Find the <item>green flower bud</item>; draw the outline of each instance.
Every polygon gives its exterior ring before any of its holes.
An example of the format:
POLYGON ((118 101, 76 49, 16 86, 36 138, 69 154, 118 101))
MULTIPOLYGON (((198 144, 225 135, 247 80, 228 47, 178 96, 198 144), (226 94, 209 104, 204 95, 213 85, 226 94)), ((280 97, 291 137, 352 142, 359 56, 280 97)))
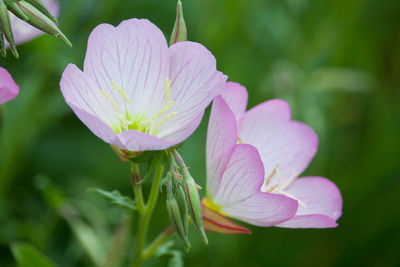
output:
POLYGON ((177 200, 176 200, 172 191, 172 186, 171 181, 169 182, 167 193, 167 199, 166 204, 169 217, 172 224, 178 235, 183 241, 187 250, 189 249, 191 245, 190 244, 185 233, 184 224, 183 226, 182 219, 180 213, 180 209, 177 200))
POLYGON ((171 35, 170 42, 170 46, 178 42, 186 41, 187 39, 187 30, 183 15, 182 2, 178 0, 177 5, 177 9, 176 18, 173 30, 171 35))
POLYGON ((188 210, 188 206, 186 201, 185 194, 183 188, 181 184, 179 184, 176 189, 176 198, 179 204, 181 215, 182 213, 182 221, 184 228, 184 232, 186 236, 186 239, 189 240, 188 224, 189 215, 188 210))
POLYGON ((185 192, 188 204, 189 204, 189 211, 191 215, 193 222, 195 226, 200 232, 203 240, 205 244, 208 244, 208 240, 203 226, 202 217, 201 203, 200 199, 197 185, 194 180, 186 169, 186 172, 184 169, 183 173, 183 177, 185 185, 185 192))
POLYGON ((17 4, 15 0, 4 0, 4 2, 7 6, 8 10, 15 14, 19 17, 26 21, 30 20, 29 19, 24 13, 20 7, 17 4))
POLYGON ((10 48, 13 54, 17 59, 19 56, 18 52, 14 43, 13 32, 12 34, 11 23, 9 13, 6 5, 3 0, 0 0, 0 22, 2 30, 3 33, 10 46, 10 48))
POLYGON ((24 0, 29 3, 42 13, 48 17, 53 21, 56 23, 58 23, 58 20, 54 17, 43 3, 41 0, 24 0))
MULTIPOLYGON (((29 19, 27 22, 33 26, 45 32, 55 36, 69 46, 72 47, 72 45, 65 35, 60 30, 55 23, 55 22, 41 12, 34 6, 26 1, 22 0, 22 1, 17 2, 17 4, 29 19)), ((14 14, 17 15, 18 17, 18 14, 14 14)), ((19 18, 23 19, 22 17, 19 18)))
POLYGON ((183 185, 191 217, 196 228, 198 229, 205 244, 208 244, 208 240, 203 226, 202 217, 202 212, 201 203, 198 190, 198 186, 195 181, 190 174, 187 167, 179 153, 175 149, 171 149, 170 151, 181 169, 183 181, 183 185))
POLYGON ((5 56, 6 58, 6 50, 4 41, 4 37, 2 27, 0 27, 0 52, 4 58, 5 56))

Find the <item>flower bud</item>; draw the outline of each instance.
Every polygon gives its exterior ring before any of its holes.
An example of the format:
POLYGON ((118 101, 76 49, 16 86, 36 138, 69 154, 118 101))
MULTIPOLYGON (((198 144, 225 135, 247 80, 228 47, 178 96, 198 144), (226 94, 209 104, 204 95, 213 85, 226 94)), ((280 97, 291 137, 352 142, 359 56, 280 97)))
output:
POLYGON ((202 213, 200 199, 197 185, 194 180, 189 173, 186 168, 184 171, 183 169, 183 177, 185 185, 185 192, 188 204, 189 204, 189 209, 193 222, 195 226, 200 232, 203 240, 205 244, 208 244, 208 240, 203 226, 202 219, 202 213))
POLYGON ((17 58, 19 57, 18 52, 14 43, 13 33, 12 32, 10 18, 8 10, 6 5, 3 0, 0 0, 0 22, 2 30, 3 33, 10 46, 10 48, 14 56, 17 58))
POLYGON ((183 15, 182 2, 178 0, 177 5, 177 9, 176 18, 173 30, 171 35, 170 42, 170 46, 178 42, 186 41, 187 39, 187 30, 183 15))
POLYGON ((4 41, 4 37, 2 27, 0 27, 0 52, 4 58, 5 56, 6 58, 6 50, 4 41))
POLYGON ((196 228, 198 229, 205 244, 208 244, 208 240, 203 226, 202 219, 202 213, 200 199, 198 190, 198 186, 190 174, 187 167, 179 153, 175 149, 171 149, 171 152, 176 161, 181 169, 183 177, 183 182, 186 198, 189 208, 189 212, 196 228))
POLYGON ((179 184, 176 189, 176 198, 179 204, 181 215, 182 213, 182 221, 184 228, 184 232, 186 236, 186 239, 189 240, 188 224, 189 215, 188 210, 188 206, 186 201, 185 194, 183 188, 181 184, 179 184))
POLYGON ((182 220, 180 213, 180 209, 177 200, 176 200, 172 191, 172 186, 170 183, 168 186, 167 195, 167 199, 166 204, 168 213, 170 220, 178 235, 183 241, 187 250, 189 249, 191 245, 190 244, 187 238, 182 220))
POLYGON ((24 0, 29 3, 42 13, 48 17, 53 21, 56 23, 58 23, 58 21, 50 12, 41 0, 24 0))
POLYGON ((7 7, 9 11, 10 11, 15 14, 19 17, 26 21, 30 19, 24 14, 24 12, 22 10, 17 4, 15 0, 3 0, 7 7))
MULTIPOLYGON (((55 23, 55 22, 41 12, 34 6, 26 1, 22 0, 22 1, 17 2, 18 5, 29 19, 27 22, 33 26, 45 32, 53 35, 64 42, 66 44, 71 47, 72 47, 72 45, 65 35, 60 30, 55 23)), ((18 14, 14 14, 17 15, 18 17, 18 14)), ((22 17, 19 18, 23 19, 22 17)))

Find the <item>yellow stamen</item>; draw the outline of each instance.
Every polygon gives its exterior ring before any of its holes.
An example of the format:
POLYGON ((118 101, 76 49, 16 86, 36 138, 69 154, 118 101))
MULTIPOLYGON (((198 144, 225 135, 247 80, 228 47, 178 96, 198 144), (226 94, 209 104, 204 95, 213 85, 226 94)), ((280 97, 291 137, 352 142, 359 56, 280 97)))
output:
POLYGON ((266 188, 267 187, 271 181, 272 178, 277 174, 279 182, 273 186, 265 191, 265 192, 270 193, 276 193, 281 194, 294 199, 298 201, 299 205, 306 207, 306 204, 294 196, 284 190, 290 186, 293 182, 298 173, 297 171, 293 171, 293 172, 291 176, 282 186, 282 179, 279 167, 277 164, 276 166, 271 173, 264 184, 266 188))
POLYGON ((115 108, 119 108, 119 107, 118 103, 114 100, 114 98, 109 95, 106 91, 102 90, 100 90, 99 93, 106 97, 114 106, 115 108))
POLYGON ((244 143, 240 137, 238 135, 237 138, 237 142, 240 144, 244 144, 244 143))
POLYGON ((271 180, 276 173, 276 171, 279 167, 277 164, 276 166, 273 170, 268 178, 265 183, 265 186, 268 186, 271 180))
POLYGON ((155 121, 158 118, 162 115, 166 113, 169 109, 171 109, 174 104, 174 101, 171 101, 170 98, 170 93, 171 89, 170 85, 170 81, 169 79, 165 79, 165 96, 166 98, 165 102, 166 102, 165 106, 158 111, 156 115, 154 115, 152 119, 155 121))
POLYGON ((165 122, 177 115, 177 113, 175 112, 171 112, 173 113, 168 114, 164 119, 156 123, 155 127, 159 127, 165 122))
POLYGON ((270 193, 271 192, 278 187, 278 184, 275 185, 268 190, 266 191, 270 193))
POLYGON ((114 82, 112 81, 111 80, 110 85, 115 88, 120 95, 124 98, 127 103, 131 103, 131 100, 127 97, 126 93, 114 82))
POLYGON ((168 103, 170 100, 170 92, 171 88, 170 85, 170 81, 169 79, 165 79, 166 96, 166 102, 168 103))

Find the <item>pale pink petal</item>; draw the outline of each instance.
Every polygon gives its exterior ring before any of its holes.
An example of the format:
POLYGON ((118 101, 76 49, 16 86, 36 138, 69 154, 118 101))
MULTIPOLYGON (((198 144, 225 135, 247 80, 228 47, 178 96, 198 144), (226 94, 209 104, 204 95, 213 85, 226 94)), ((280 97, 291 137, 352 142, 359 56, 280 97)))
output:
POLYGON ((318 215, 296 215, 291 219, 278 225, 276 225, 277 227, 290 228, 333 228, 338 226, 338 225, 335 220, 330 217, 325 215, 321 215, 317 214, 318 215))
POLYGON ((221 208, 221 212, 226 215, 258 226, 269 226, 274 225, 289 219, 294 215, 297 209, 297 201, 282 195, 264 193, 260 191, 261 186, 264 180, 264 172, 261 160, 256 148, 250 145, 238 144, 235 148, 223 174, 220 184, 215 195, 212 199, 213 203, 221 208))
POLYGON ((104 122, 99 118, 88 112, 80 107, 76 106, 73 103, 69 104, 69 105, 76 115, 90 130, 94 134, 105 142, 112 144, 121 148, 123 148, 122 144, 121 143, 118 139, 114 131, 104 122))
POLYGON ((227 103, 230 108, 235 115, 236 119, 239 120, 246 110, 248 98, 248 94, 246 88, 237 83, 231 82, 227 82, 224 88, 221 92, 221 95, 227 103))
POLYGON ((115 27, 108 24, 102 24, 96 27, 89 36, 87 51, 84 66, 84 72, 91 76, 97 84, 99 89, 105 91, 115 99, 122 106, 129 106, 129 110, 134 114, 139 113, 144 113, 150 118, 154 115, 164 106, 165 90, 165 79, 169 78, 168 47, 165 38, 160 30, 153 24, 147 20, 130 19, 122 22, 119 26, 115 27), (125 92, 132 103, 128 104, 123 97, 110 83, 114 83, 125 92))
POLYGON ((286 192, 303 202, 306 206, 299 205, 299 207, 295 217, 291 220, 281 225, 282 227, 303 228, 335 227, 336 225, 335 221, 342 215, 342 197, 339 190, 335 184, 326 178, 318 177, 305 177, 298 179, 286 189, 286 192), (324 218, 328 216, 331 220, 324 218), (322 224, 326 221, 326 225, 322 224))
POLYGON ((194 124, 199 116, 223 87, 226 81, 226 76, 216 70, 216 61, 214 57, 205 47, 200 44, 191 42, 179 42, 169 48, 170 69, 171 89, 171 98, 175 104, 170 111, 175 111, 177 115, 164 124, 161 129, 160 137, 167 140, 183 140, 195 129, 194 124), (190 133, 186 128, 192 129, 190 133))
POLYGON ((215 195, 216 191, 219 186, 223 171, 228 163, 235 147, 237 138, 237 128, 234 115, 220 95, 214 99, 213 103, 208 126, 206 150, 207 170, 207 192, 211 198, 215 195))
POLYGON ((264 169, 260 157, 256 148, 250 145, 239 144, 235 146, 234 150, 224 170, 218 188, 217 186, 215 197, 214 195, 213 200, 217 205, 225 207, 236 204, 250 197, 254 194, 260 191, 264 176, 264 169))
MULTIPOLYGON (((44 34, 44 32, 37 29, 26 22, 18 18, 12 13, 10 11, 10 17, 11 23, 14 39, 15 44, 18 45, 28 41, 35 38, 36 37, 44 34)), ((50 12, 54 17, 58 17, 59 11, 59 4, 58 0, 42 0, 42 1, 46 6, 50 12)))
POLYGON ((12 77, 8 71, 4 68, 0 67, 0 104, 2 104, 9 101, 14 99, 18 96, 19 92, 19 88, 17 84, 14 81, 12 77))
POLYGON ((128 130, 118 134, 118 139, 121 144, 116 146, 129 151, 134 151, 157 150, 162 150, 170 147, 175 144, 165 140, 159 138, 159 137, 143 133, 138 131, 132 130, 128 130))
POLYGON ((222 212, 234 218, 251 224, 264 227, 277 225, 292 218, 295 215, 298 205, 297 201, 283 195, 260 192, 253 193, 253 194, 247 198, 229 206, 223 208, 222 212))
POLYGON ((275 167, 279 167, 279 172, 273 177, 269 185, 271 187, 279 182, 279 177, 284 182, 290 178, 299 176, 309 164, 317 151, 318 142, 318 138, 314 131, 308 126, 300 122, 290 120, 291 112, 288 103, 282 100, 275 99, 263 103, 253 108, 244 114, 240 120, 238 130, 239 136, 244 143, 254 145, 258 149, 264 164, 265 172, 267 177, 272 173, 275 167))
POLYGON ((70 106, 85 125, 98 136, 106 142, 111 143, 115 136, 115 135, 110 126, 113 122, 113 108, 109 102, 100 94, 97 91, 97 85, 86 75, 82 72, 73 64, 69 64, 63 74, 60 83, 60 87, 66 103, 70 106), (108 128, 103 135, 100 130, 104 130, 108 128), (100 120, 104 125, 100 126, 100 120), (114 134, 110 135, 112 131, 114 134))

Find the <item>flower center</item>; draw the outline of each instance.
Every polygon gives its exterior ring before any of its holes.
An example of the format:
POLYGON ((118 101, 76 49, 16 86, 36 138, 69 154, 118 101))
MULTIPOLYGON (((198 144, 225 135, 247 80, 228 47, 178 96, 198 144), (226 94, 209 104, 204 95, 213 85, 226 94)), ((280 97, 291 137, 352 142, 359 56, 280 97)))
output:
POLYGON ((166 122, 178 114, 174 111, 167 114, 174 105, 174 102, 170 100, 170 91, 171 93, 170 80, 165 78, 165 104, 155 115, 150 118, 144 113, 131 113, 129 110, 129 105, 131 102, 124 90, 119 87, 115 82, 111 81, 110 84, 114 90, 116 90, 119 95, 121 95, 124 100, 124 110, 114 98, 104 90, 100 90, 99 93, 105 97, 114 107, 115 121, 111 126, 111 127, 117 134, 129 130, 134 130, 143 132, 146 134, 157 135, 160 131, 160 127, 166 122))
POLYGON ((222 212, 222 210, 221 212, 222 208, 221 206, 216 204, 206 195, 206 196, 203 201, 204 205, 213 210, 221 214, 222 215, 226 216, 227 215, 222 212))
POLYGON ((266 178, 264 183, 262 186, 261 190, 262 192, 271 193, 281 194, 294 199, 297 200, 300 205, 304 207, 306 206, 306 204, 294 196, 289 193, 285 191, 294 181, 298 174, 295 170, 288 180, 284 182, 281 177, 281 175, 280 170, 278 165, 276 165, 276 166, 271 173, 268 178, 266 178), (278 178, 278 182, 274 185, 270 184, 272 179, 276 174, 278 178))

